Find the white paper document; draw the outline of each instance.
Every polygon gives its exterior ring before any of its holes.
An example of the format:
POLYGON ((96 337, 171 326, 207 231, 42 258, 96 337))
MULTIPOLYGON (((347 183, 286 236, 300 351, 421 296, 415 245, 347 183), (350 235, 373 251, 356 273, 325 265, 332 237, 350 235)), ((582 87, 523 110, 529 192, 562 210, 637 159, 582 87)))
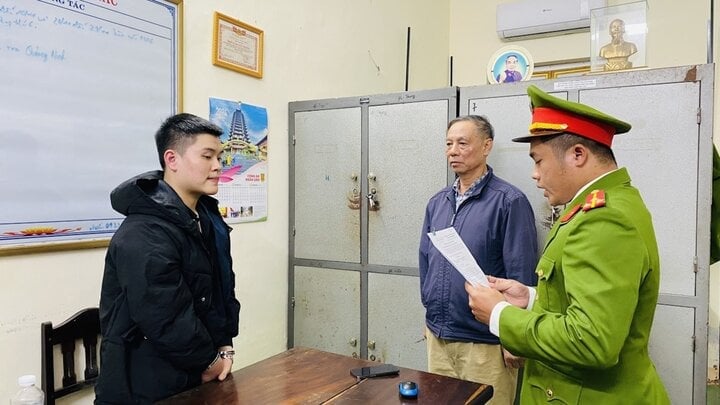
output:
POLYGON ((467 281, 474 285, 478 284, 488 286, 488 281, 486 276, 456 231, 454 227, 450 227, 445 229, 428 233, 429 238, 433 244, 440 252, 463 276, 467 281))

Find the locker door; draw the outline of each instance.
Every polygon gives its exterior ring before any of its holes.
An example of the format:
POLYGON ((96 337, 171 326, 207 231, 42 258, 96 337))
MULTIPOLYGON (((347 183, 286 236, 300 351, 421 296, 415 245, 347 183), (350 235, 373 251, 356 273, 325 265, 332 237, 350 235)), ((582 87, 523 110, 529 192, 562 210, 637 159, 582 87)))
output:
POLYGON ((367 349, 370 356, 374 355, 376 360, 418 370, 427 370, 426 342, 424 338, 425 324, 424 325, 425 310, 420 299, 419 277, 379 274, 370 273, 368 283, 368 338, 371 348, 367 349))
POLYGON ((294 152, 294 223, 295 230, 294 257, 299 258, 360 263, 360 200, 361 112, 360 107, 294 112, 295 143, 294 152))
MULTIPOLYGON (((498 97, 470 98, 465 106, 471 114, 482 115, 486 116, 495 129, 495 138, 493 142, 493 148, 488 158, 488 163, 493 169, 496 175, 519 188, 525 193, 533 208, 538 236, 538 243, 540 247, 544 246, 545 238, 551 226, 551 208, 541 190, 537 189, 534 181, 531 177, 534 163, 528 154, 528 145, 512 142, 512 138, 527 134, 528 127, 531 117, 527 96, 524 91, 519 94, 504 95, 498 97)), ((565 93, 553 94, 565 99, 565 93)))
POLYGON ((613 148, 619 166, 626 166, 635 186, 639 189, 648 208, 653 215, 653 222, 660 251, 661 273, 660 293, 695 296, 695 264, 696 251, 698 179, 698 151, 699 131, 698 120, 700 82, 679 82, 625 87, 584 90, 579 91, 579 101, 590 104, 612 115, 620 117, 633 124, 632 132, 614 137, 613 148), (644 108, 636 108, 640 99, 644 108))
MULTIPOLYGON (((658 371, 673 404, 691 404, 693 396, 693 367, 695 356, 693 349, 693 335, 695 312, 693 308, 669 306, 659 304, 656 310, 649 347, 650 356, 658 371)), ((699 403, 705 403, 703 398, 699 403)))
POLYGON ((444 153, 445 134, 450 106, 446 99, 420 102, 374 106, 369 107, 368 191, 375 189, 379 205, 377 210, 369 209, 368 242, 368 262, 372 264, 417 267, 418 247, 426 203, 432 195, 447 184, 447 165, 444 153))
POLYGON ((316 348, 322 350, 355 357, 359 355, 360 323, 358 312, 360 305, 360 278, 358 272, 319 268, 296 266, 294 273, 295 312, 294 321, 294 345, 316 348))

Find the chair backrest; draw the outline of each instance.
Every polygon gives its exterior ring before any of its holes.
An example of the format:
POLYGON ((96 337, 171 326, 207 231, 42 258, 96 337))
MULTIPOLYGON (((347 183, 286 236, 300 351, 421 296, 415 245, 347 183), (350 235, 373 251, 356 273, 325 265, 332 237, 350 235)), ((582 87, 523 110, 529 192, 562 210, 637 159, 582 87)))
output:
POLYGON ((78 312, 55 328, 50 321, 41 324, 42 368, 42 388, 45 393, 47 405, 54 405, 56 399, 94 385, 97 379, 99 371, 98 364, 98 338, 100 331, 99 313, 98 308, 87 308, 78 312), (54 365, 53 348, 56 344, 61 346, 63 368, 62 387, 55 387, 54 381, 54 365), (84 379, 78 380, 75 368, 75 350, 76 342, 81 339, 84 347, 85 359, 84 379))

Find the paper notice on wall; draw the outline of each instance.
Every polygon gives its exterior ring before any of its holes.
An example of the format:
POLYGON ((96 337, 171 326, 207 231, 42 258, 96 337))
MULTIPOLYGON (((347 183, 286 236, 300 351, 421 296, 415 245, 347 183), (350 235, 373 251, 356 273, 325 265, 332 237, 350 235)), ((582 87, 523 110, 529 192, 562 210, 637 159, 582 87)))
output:
POLYGON ((440 252, 463 276, 467 281, 474 285, 478 285, 489 286, 487 277, 468 249, 453 226, 445 229, 428 233, 429 238, 433 244, 440 252))

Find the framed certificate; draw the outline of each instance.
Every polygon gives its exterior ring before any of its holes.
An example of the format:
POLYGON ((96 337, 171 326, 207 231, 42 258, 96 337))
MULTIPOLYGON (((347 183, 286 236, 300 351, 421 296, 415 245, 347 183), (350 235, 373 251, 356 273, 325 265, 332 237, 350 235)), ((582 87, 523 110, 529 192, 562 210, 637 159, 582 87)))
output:
POLYGON ((262 78, 263 72, 263 47, 264 31, 215 11, 214 16, 213 51, 212 60, 214 65, 237 71, 258 78, 262 78))

